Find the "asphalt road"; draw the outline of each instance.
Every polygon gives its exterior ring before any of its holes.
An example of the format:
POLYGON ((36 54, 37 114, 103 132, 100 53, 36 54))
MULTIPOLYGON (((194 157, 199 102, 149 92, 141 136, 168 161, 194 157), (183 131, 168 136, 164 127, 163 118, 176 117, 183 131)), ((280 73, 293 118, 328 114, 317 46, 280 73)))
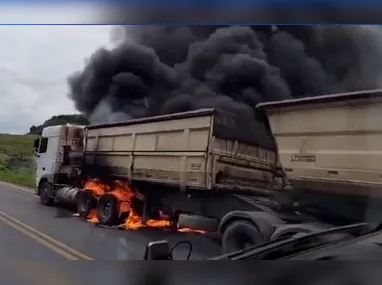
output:
MULTIPOLYGON (((43 261, 50 260, 54 261, 75 260, 142 260, 147 243, 154 240, 167 239, 172 244, 181 240, 187 240, 193 243, 193 253, 190 259, 201 259, 219 254, 219 247, 208 238, 202 235, 177 233, 168 233, 155 229, 144 229, 136 231, 124 231, 100 228, 71 216, 71 212, 53 207, 47 207, 40 204, 37 198, 32 194, 2 186, 0 186, 0 260, 18 260, 43 261)), ((186 258, 187 253, 186 248, 180 248, 175 254, 178 259, 186 258)), ((19 279, 17 284, 22 284, 19 279)))

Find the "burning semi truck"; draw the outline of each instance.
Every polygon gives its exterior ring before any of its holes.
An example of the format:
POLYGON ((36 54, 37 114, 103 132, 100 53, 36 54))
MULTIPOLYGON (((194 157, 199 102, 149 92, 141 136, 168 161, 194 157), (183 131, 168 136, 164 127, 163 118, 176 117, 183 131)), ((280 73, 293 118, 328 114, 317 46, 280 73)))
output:
POLYGON ((378 215, 378 195, 381 184, 382 170, 380 163, 382 125, 379 119, 382 105, 382 90, 331 95, 259 104, 257 108, 267 119, 253 121, 216 109, 205 109, 102 125, 82 126, 56 126, 44 128, 40 139, 35 141, 35 154, 37 158, 36 191, 44 205, 59 203, 76 205, 80 216, 98 224, 133 229, 144 227, 159 227, 170 230, 220 233, 223 252, 229 252, 271 240, 327 228, 339 223, 348 223, 373 219, 378 215))

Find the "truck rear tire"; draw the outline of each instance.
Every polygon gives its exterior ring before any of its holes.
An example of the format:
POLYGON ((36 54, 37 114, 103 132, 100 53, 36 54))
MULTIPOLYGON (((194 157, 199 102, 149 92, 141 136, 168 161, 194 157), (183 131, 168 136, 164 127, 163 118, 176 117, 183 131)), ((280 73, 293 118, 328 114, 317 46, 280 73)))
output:
POLYGON ((192 214, 186 214, 184 213, 179 215, 178 220, 178 227, 181 228, 189 228, 197 230, 200 230, 208 232, 214 232, 218 231, 219 223, 218 219, 206 217, 192 214))
POLYGON ((108 226, 113 226, 117 224, 119 220, 118 206, 118 202, 116 197, 113 195, 109 194, 106 194, 102 195, 98 202, 97 209, 97 217, 100 223, 100 224, 108 226))
POLYGON ((222 250, 223 254, 226 254, 241 250, 246 248, 264 243, 266 241, 263 235, 256 226, 256 225, 249 221, 243 220, 238 220, 233 222, 229 225, 227 227, 223 233, 222 242, 222 250))
POLYGON ((81 218, 86 219, 90 213, 91 210, 96 208, 97 204, 97 200, 94 194, 91 190, 82 190, 84 191, 80 192, 77 198, 77 209, 78 213, 81 218))
POLYGON ((54 202, 54 198, 51 197, 51 191, 52 185, 48 182, 44 182, 39 185, 39 194, 41 203, 46 206, 52 206, 54 202))

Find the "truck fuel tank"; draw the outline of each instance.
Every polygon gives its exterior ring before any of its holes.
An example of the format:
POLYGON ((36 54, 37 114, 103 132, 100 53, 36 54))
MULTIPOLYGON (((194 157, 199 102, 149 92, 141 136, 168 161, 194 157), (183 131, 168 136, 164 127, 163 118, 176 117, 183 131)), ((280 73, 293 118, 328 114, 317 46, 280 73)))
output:
POLYGON ((78 194, 82 191, 84 190, 79 188, 73 187, 64 187, 59 189, 58 189, 56 193, 56 199, 59 203, 60 202, 67 204, 74 205, 76 204, 78 194))

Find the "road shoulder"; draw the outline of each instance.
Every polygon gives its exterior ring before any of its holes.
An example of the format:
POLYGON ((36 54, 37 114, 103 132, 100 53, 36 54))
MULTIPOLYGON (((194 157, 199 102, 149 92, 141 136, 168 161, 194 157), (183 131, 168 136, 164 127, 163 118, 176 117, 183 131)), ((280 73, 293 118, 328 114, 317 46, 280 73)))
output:
POLYGON ((2 181, 0 181, 0 186, 6 187, 12 189, 24 192, 30 194, 34 195, 35 191, 33 188, 26 187, 10 183, 2 181))

